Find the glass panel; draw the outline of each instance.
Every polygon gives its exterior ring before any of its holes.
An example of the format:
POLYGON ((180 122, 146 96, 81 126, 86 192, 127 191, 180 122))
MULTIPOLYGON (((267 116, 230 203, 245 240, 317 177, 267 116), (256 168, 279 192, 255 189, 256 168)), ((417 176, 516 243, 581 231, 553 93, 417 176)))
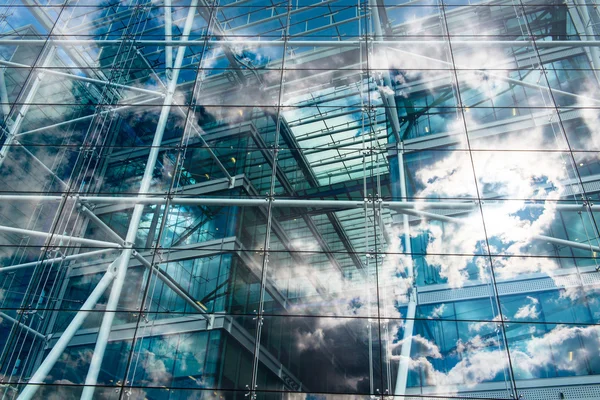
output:
POLYGON ((499 383, 496 387, 503 389, 503 393, 507 396, 511 386, 510 367, 507 349, 496 321, 485 320, 469 322, 457 321, 447 321, 436 319, 414 320, 414 324, 391 322, 392 332, 397 332, 391 346, 392 361, 399 377, 407 379, 406 392, 429 394, 433 396, 455 396, 462 387, 476 387, 482 384, 499 383), (412 327, 412 335, 403 333, 412 327), (400 352, 407 352, 408 356, 399 356, 400 352))
POLYGON ((524 0, 520 2, 467 1, 249 0, 137 0, 118 2, 0 1, 0 373, 4 398, 208 399, 212 400, 414 398, 600 398, 597 331, 600 264, 598 131, 600 14, 592 3, 524 0))
MULTIPOLYGON (((278 358, 285 368, 283 373, 288 375, 288 386, 292 390, 300 390, 299 381, 317 392, 324 392, 368 394, 381 392, 381 364, 379 330, 377 324, 358 318, 292 317, 279 317, 269 316, 264 319, 262 331, 260 358, 266 361, 269 356, 278 358)), ((262 387, 272 390, 281 390, 281 386, 277 386, 270 382, 268 373, 262 387)))

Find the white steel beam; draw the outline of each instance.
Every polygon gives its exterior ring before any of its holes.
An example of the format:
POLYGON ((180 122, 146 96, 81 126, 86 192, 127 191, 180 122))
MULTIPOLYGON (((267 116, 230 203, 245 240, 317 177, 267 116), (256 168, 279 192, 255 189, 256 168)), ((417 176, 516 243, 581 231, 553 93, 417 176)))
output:
POLYGON ((14 139, 13 141, 15 145, 16 145, 20 146, 23 151, 24 151, 32 158, 47 172, 55 178, 57 182, 58 182, 66 188, 70 186, 65 182, 53 171, 42 161, 38 158, 29 150, 21 143, 18 140, 14 139))
POLYGON ((24 323, 3 312, 0 311, 0 319, 6 319, 12 322, 18 327, 22 329, 36 337, 44 341, 46 340, 46 336, 41 333, 30 327, 24 323))
POLYGON ((8 120, 11 108, 9 102, 6 83, 5 78, 5 68, 0 68, 0 100, 1 104, 2 116, 4 120, 8 120))
MULTIPOLYGON (((34 71, 32 72, 35 76, 21 107, 12 124, 8 121, 10 127, 5 141, 0 151, 0 167, 2 166, 10 148, 15 138, 16 134, 18 134, 24 119, 28 112, 35 97, 36 96, 42 81, 44 72, 42 71, 38 72, 34 71)), ((47 67, 56 53, 57 49, 56 47, 51 47, 47 54, 44 57, 43 67, 47 67)))
POLYGON ((73 319, 62 334, 57 342, 33 375, 29 380, 28 383, 18 397, 17 400, 28 400, 32 399, 39 388, 43 383, 49 373, 62 354, 69 343, 81 326, 89 314, 94 308, 101 297, 115 277, 116 266, 118 258, 110 264, 107 271, 79 310, 75 315, 73 319))
POLYGON ((59 127, 85 121, 90 120, 99 115, 103 115, 109 113, 114 113, 122 111, 139 106, 146 105, 152 105, 153 101, 162 99, 159 97, 155 97, 148 99, 144 100, 137 103, 131 104, 104 110, 93 114, 49 125, 23 132, 15 135, 16 138, 26 135, 42 132, 59 127))
POLYGON ((84 205, 79 202, 76 206, 79 212, 81 213, 95 224, 105 233, 110 236, 110 240, 121 245, 125 245, 124 239, 107 225, 97 216, 89 209, 84 205))
POLYGON ((15 271, 21 269, 34 267, 40 265, 47 264, 51 264, 57 262, 80 260, 80 259, 100 257, 110 253, 116 252, 119 249, 113 248, 105 249, 76 254, 68 256, 51 258, 42 260, 24 263, 15 265, 7 266, 0 267, 0 273, 7 273, 15 271))
MULTIPOLYGON (((152 272, 156 274, 159 279, 168 287, 182 298, 198 312, 204 316, 206 310, 199 305, 197 301, 190 297, 190 295, 182 288, 167 274, 149 261, 134 248, 133 255, 138 261, 152 272)), ((116 242, 125 245, 124 239, 107 225, 95 214, 84 205, 80 204, 78 206, 79 211, 86 217, 91 220, 101 229, 107 234, 116 242)))
POLYGON ((168 43, 165 48, 165 65, 167 73, 167 79, 170 79, 172 73, 173 61, 173 54, 172 47, 169 42, 172 42, 172 10, 171 8, 172 4, 171 0, 164 0, 165 37, 165 41, 168 43))
POLYGON ((71 244, 70 243, 96 247, 109 248, 120 248, 120 244, 109 242, 64 235, 18 228, 5 226, 0 226, 0 232, 12 233, 25 236, 56 239, 61 241, 62 246, 71 244))
MULTIPOLYGON (((137 87, 133 86, 120 84, 116 83, 93 78, 86 77, 58 71, 51 69, 53 67, 36 67, 35 70, 45 73, 57 76, 63 77, 67 79, 81 81, 91 83, 139 92, 141 93, 164 97, 164 94, 160 92, 137 87)), ((4 65, 8 67, 28 69, 33 69, 33 66, 12 62, 0 60, 0 65, 4 65)))
MULTIPOLYGON (((475 198, 461 202, 457 201, 381 201, 382 208, 386 208, 394 210, 413 210, 417 213, 421 213, 421 210, 448 210, 471 211, 476 209, 480 206, 475 198)), ((232 206, 245 206, 250 207, 267 206, 268 198, 246 198, 190 197, 174 197, 168 200, 170 204, 179 205, 232 206)), ((274 207, 321 208, 332 208, 336 209, 349 208, 363 208, 365 203, 372 200, 333 200, 311 199, 285 199, 275 197, 272 202, 274 207)), ((104 196, 72 196, 82 203, 86 204, 127 204, 131 205, 140 204, 147 205, 151 204, 164 205, 167 201, 166 197, 104 196)), ((0 195, 0 201, 38 201, 59 202, 63 196, 53 195, 0 195)), ((600 205, 591 203, 583 204, 576 204, 571 201, 562 203, 558 201, 552 201, 553 207, 560 211, 582 211, 588 209, 595 211, 600 211, 600 205)), ((488 199, 482 206, 491 208, 511 202, 511 200, 496 200, 488 199)), ((543 201, 522 204, 523 208, 541 209, 547 207, 543 201)), ((437 217, 443 218, 442 214, 437 217)))
MULTIPOLYGON (((118 265, 116 275, 99 332, 97 342, 95 347, 82 394, 81 399, 89 400, 93 398, 94 392, 111 329, 113 324, 114 316, 125 280, 130 258, 134 252, 133 245, 135 241, 144 208, 144 204, 137 204, 134 208, 125 239, 126 246, 118 265)), ((148 159, 139 189, 139 196, 144 198, 149 191, 162 140, 173 102, 179 74, 185 53, 186 47, 178 42, 179 46, 174 64, 171 80, 168 82, 167 91, 157 125, 148 159)), ((181 39, 186 41, 190 34, 194 20, 198 0, 191 0, 181 39)))
MULTIPOLYGON (((219 39, 207 42, 214 45, 232 45, 239 46, 243 45, 255 47, 283 47, 286 43, 290 46, 305 47, 332 47, 336 48, 345 47, 356 48, 366 42, 362 40, 321 41, 317 40, 290 40, 285 42, 281 40, 264 41, 260 40, 235 39, 223 40, 219 39)), ((534 42, 527 40, 458 40, 452 40, 452 46, 491 47, 500 47, 504 48, 517 47, 532 47, 534 42)), ((117 39, 62 39, 50 37, 51 44, 58 46, 114 46, 120 44, 124 41, 117 39)), ((600 40, 588 40, 576 41, 558 40, 556 41, 535 41, 535 45, 539 48, 557 48, 562 47, 567 48, 600 47, 600 40)), ((166 46, 170 44, 174 46, 199 46, 204 44, 205 36, 192 40, 183 39, 169 42, 165 40, 136 40, 136 46, 166 46)), ((448 41, 440 40, 425 40, 391 40, 382 42, 372 41, 373 46, 405 45, 426 47, 428 45, 434 46, 447 45, 448 41)), ((48 41, 45 39, 0 39, 0 45, 42 45, 48 41)))
MULTIPOLYGON (((416 315, 417 295, 415 291, 411 291, 408 295, 408 305, 406 313, 401 351, 395 385, 393 394, 397 396, 404 396, 406 392, 408 375, 410 367, 410 356, 412 345, 412 338, 414 331, 414 320, 416 315)), ((402 204, 407 202, 407 193, 404 159, 404 149, 403 142, 398 142, 397 149, 401 200, 402 204)), ((404 252, 408 254, 412 254, 411 245, 409 215, 403 212, 403 221, 402 219, 404 252)), ((411 281, 414 277, 413 265, 407 267, 407 275, 411 281)))
POLYGON ((235 178, 230 175, 228 171, 218 158, 212 149, 209 145, 205 140, 203 136, 193 124, 191 124, 194 130, 194 131, 204 147, 208 152, 210 156, 229 182, 229 188, 233 188, 235 184, 235 178))
MULTIPOLYGON (((384 85, 379 90, 381 98, 384 102, 386 113, 389 119, 397 144, 397 156, 399 172, 400 195, 402 204, 407 201, 407 192, 404 165, 404 152, 395 98, 395 92, 392 84, 387 57, 387 47, 377 47, 378 53, 384 59, 385 69, 380 69, 384 85)), ((406 389, 408 375, 414 323, 416 313, 417 297, 415 293, 408 293, 409 300, 404 328, 402 345, 395 386, 393 394, 399 396, 404 396, 406 389)), ((371 9, 376 41, 383 42, 383 32, 379 12, 378 0, 369 0, 371 9)), ((404 212, 402 222, 404 251, 411 255, 410 228, 408 215, 404 212)), ((414 273, 412 265, 408 265, 406 271, 408 278, 413 279, 414 273)), ((386 360, 392 354, 385 354, 386 360)), ((388 339, 388 346, 391 344, 388 339)))

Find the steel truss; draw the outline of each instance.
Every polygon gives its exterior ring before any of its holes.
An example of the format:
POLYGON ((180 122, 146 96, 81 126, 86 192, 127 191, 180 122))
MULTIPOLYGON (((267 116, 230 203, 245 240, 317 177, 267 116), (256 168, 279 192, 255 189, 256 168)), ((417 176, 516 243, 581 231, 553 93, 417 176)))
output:
MULTIPOLYGON (((260 47, 282 47, 286 45, 302 47, 356 48, 365 44, 365 41, 353 40, 334 41, 304 40, 293 40, 286 42, 279 40, 220 40, 208 42, 215 45, 228 46, 241 45, 255 48, 260 47)), ((456 46, 467 46, 472 48, 481 47, 497 47, 502 48, 525 47, 532 47, 534 42, 526 40, 456 40, 452 39, 452 44, 456 46)), ((113 46, 121 44, 123 40, 91 39, 57 39, 50 37, 50 42, 56 46, 113 46)), ((600 47, 600 40, 589 40, 573 41, 557 40, 555 41, 539 41, 534 44, 540 48, 573 48, 600 47)), ((204 43, 207 37, 193 40, 178 40, 174 41, 160 40, 136 40, 136 45, 141 46, 197 46, 204 43)), ((383 42, 372 41, 369 45, 387 47, 391 45, 416 46, 430 45, 434 46, 447 45, 447 41, 439 40, 387 40, 383 42)), ((0 39, 0 45, 42 45, 46 43, 46 39, 0 39)), ((231 37, 236 35, 227 35, 231 37)))
MULTIPOLYGON (((374 206, 395 211, 402 214, 451 223, 462 223, 460 218, 446 216, 435 212, 453 210, 464 212, 470 212, 478 210, 480 206, 492 208, 500 206, 504 203, 489 201, 481 205, 478 201, 458 202, 436 201, 435 202, 391 201, 365 199, 361 201, 337 200, 313 200, 281 199, 270 197, 261 199, 217 198, 153 197, 142 196, 138 197, 117 196, 113 197, 91 196, 73 196, 82 204, 124 204, 138 208, 144 205, 185 205, 263 207, 284 208, 299 208, 307 210, 313 208, 325 210, 330 209, 361 209, 374 206)), ((96 247, 108 247, 123 248, 122 240, 114 231, 110 230, 112 236, 120 238, 115 242, 106 242, 76 237, 52 234, 4 226, 0 226, 0 231, 3 231, 41 237, 53 237, 59 240, 71 241, 96 247)), ((0 201, 12 201, 25 200, 30 201, 57 202, 62 200, 64 196, 10 195, 0 195, 0 201)), ((553 204, 556 210, 576 212, 587 211, 600 211, 600 206, 590 203, 574 204, 570 202, 553 204)), ((544 235, 537 235, 538 239, 574 248, 600 252, 600 247, 588 245, 578 242, 549 237, 544 235)), ((523 208, 542 209, 548 205, 544 202, 523 203, 523 208)), ((85 206, 81 206, 89 217, 90 212, 85 206)), ((94 219, 105 225, 95 215, 94 219)), ((37 264, 27 263, 32 266, 37 264)))
MULTIPOLYGON (((61 34, 44 39, 0 39, 0 45, 52 45, 45 64, 35 66, 0 60, 5 67, 31 69, 36 74, 14 122, 10 125, 7 139, 0 151, 0 166, 11 146, 23 146, 17 138, 92 119, 98 115, 120 112, 162 100, 160 119, 157 124, 138 196, 94 196, 73 194, 68 196, 0 195, 0 202, 17 201, 60 202, 70 199, 74 200, 80 213, 99 227, 111 238, 110 242, 4 226, 0 226, 0 232, 57 240, 57 247, 70 243, 103 248, 100 250, 9 266, 0 267, 0 273, 66 261, 75 261, 120 253, 110 264, 104 275, 67 328, 56 341, 19 396, 23 400, 31 399, 65 349, 77 333, 85 319, 109 286, 113 285, 86 379, 82 400, 92 398, 105 351, 113 325, 114 316, 131 260, 136 259, 200 313, 208 329, 212 329, 210 318, 204 315, 204 309, 168 276, 134 247, 144 205, 233 206, 254 207, 268 210, 267 219, 278 230, 270 212, 272 208, 296 208, 332 214, 331 210, 370 209, 390 210, 402 214, 402 222, 405 252, 411 254, 409 216, 462 225, 463 219, 444 215, 448 210, 460 214, 498 206, 500 202, 489 201, 484 204, 474 201, 408 201, 403 158, 406 143, 402 140, 394 96, 384 90, 393 87, 389 71, 383 71, 381 92, 387 117, 397 142, 395 150, 399 160, 401 201, 388 201, 381 199, 348 200, 296 199, 280 198, 271 194, 265 198, 234 198, 167 196, 156 197, 149 190, 153 171, 156 164, 167 120, 173 108, 186 117, 185 111, 174 100, 186 46, 223 46, 226 50, 226 56, 235 64, 230 46, 337 48, 355 49, 367 45, 380 52, 394 51, 409 57, 420 57, 455 68, 460 66, 402 50, 400 46, 446 45, 448 41, 432 40, 386 40, 378 9, 382 4, 376 0, 370 0, 374 22, 375 36, 359 40, 295 40, 287 36, 280 40, 236 40, 235 35, 224 30, 214 16, 201 14, 213 28, 218 40, 210 36, 189 40, 197 6, 214 8, 201 0, 192 0, 180 40, 172 40, 171 0, 165 0, 165 40, 135 40, 135 46, 163 46, 165 50, 167 83, 164 92, 111 82, 107 79, 86 77, 54 70, 47 64, 59 47, 73 51, 74 46, 113 46, 122 44, 124 40, 88 39, 64 39, 61 34), (145 95, 131 104, 119 106, 90 115, 22 132, 20 128, 45 74, 138 93, 145 95), (93 212, 91 205, 97 205, 134 208, 125 239, 116 233, 93 212)), ((495 40, 451 40, 453 46, 514 48, 519 47, 535 47, 545 49, 563 48, 567 49, 582 48, 597 62, 600 40, 565 41, 495 40)), ((229 188, 235 187, 236 180, 223 165, 198 129, 191 127, 229 183, 229 188)), ((534 239, 579 249, 600 252, 600 247, 536 234, 534 239)), ((558 202, 555 207, 558 211, 591 212, 600 211, 600 206, 585 202, 579 204, 558 202)), ((400 365, 394 395, 405 395, 408 367, 400 365)), ((513 84, 536 89, 547 89, 543 86, 505 77, 486 71, 478 71, 513 84)), ((46 336, 11 317, 2 315, 38 339, 47 340, 46 336)), ((276 177, 286 182, 285 175, 277 166, 277 157, 265 149, 276 177)), ((600 100, 549 88, 554 93, 600 103, 600 100)), ((574 9, 582 19, 590 19, 586 9, 572 1, 574 9)), ((410 297, 408 319, 413 322, 417 299, 410 297)), ((522 204, 525 209, 540 209, 547 207, 544 202, 522 204)), ((5 87, 1 78, 0 89, 3 103, 7 103, 5 87)), ((410 345, 401 347, 404 358, 410 356, 410 345)), ((305 220, 315 235, 319 235, 317 227, 311 225, 309 216, 305 220)), ((413 335, 410 321, 405 330, 405 338, 413 335)), ((281 118, 276 117, 277 133, 290 126, 280 127, 281 118)), ((28 153, 49 172, 53 172, 30 152, 28 153)), ((240 68, 236 73, 244 83, 246 78, 240 68)), ((281 14, 257 22, 281 19, 281 14)), ((3 114, 7 120, 10 112, 3 106, 3 114)), ((247 347, 252 351, 259 343, 250 343, 247 347)), ((321 239, 321 247, 327 251, 327 243, 321 239)), ((267 291, 276 290, 263 281, 267 291)), ((593 37, 584 21, 585 33, 593 37)), ((285 304, 286 298, 273 296, 285 304)), ((357 267, 363 267, 361 262, 355 260, 357 267)), ((55 176, 62 185, 69 185, 55 176)), ((308 172, 311 166, 302 165, 308 172)), ((290 194, 296 193, 288 188, 290 194)))

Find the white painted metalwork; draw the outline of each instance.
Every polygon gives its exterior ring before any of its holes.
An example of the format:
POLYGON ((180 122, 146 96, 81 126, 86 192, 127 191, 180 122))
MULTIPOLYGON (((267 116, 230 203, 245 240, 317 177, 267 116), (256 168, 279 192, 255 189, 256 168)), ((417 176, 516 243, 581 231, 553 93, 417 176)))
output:
MULTIPOLYGON (((133 247, 137 234, 144 206, 138 203, 134 208, 125 239, 125 248, 121 256, 114 281, 108 301, 89 368, 81 398, 88 399, 92 398, 108 340, 126 276, 130 259, 134 252, 133 247)), ((177 50, 171 79, 168 83, 168 88, 161 111, 152 143, 152 145, 139 190, 140 197, 145 197, 150 188, 152 176, 154 171, 167 122, 171 109, 179 75, 186 48, 180 45, 177 50)), ((191 0, 186 21, 183 30, 182 38, 186 41, 190 34, 198 0, 191 0)))
POLYGON ((73 319, 66 329, 62 333, 58 341, 29 380, 28 383, 18 397, 18 400, 28 400, 32 398, 43 383, 48 374, 63 353, 70 341, 79 329, 89 314, 94 308, 100 298, 113 281, 116 275, 116 265, 120 258, 119 257, 109 265, 108 270, 90 294, 78 312, 76 312, 73 319))

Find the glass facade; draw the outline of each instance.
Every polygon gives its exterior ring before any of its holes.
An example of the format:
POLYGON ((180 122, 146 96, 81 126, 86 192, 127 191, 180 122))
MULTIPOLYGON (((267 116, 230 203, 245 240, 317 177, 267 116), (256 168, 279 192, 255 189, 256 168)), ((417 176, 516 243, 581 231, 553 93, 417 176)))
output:
POLYGON ((270 399, 574 399, 600 399, 600 229, 600 2, 591 0, 0 0, 0 390, 3 399, 270 399))

